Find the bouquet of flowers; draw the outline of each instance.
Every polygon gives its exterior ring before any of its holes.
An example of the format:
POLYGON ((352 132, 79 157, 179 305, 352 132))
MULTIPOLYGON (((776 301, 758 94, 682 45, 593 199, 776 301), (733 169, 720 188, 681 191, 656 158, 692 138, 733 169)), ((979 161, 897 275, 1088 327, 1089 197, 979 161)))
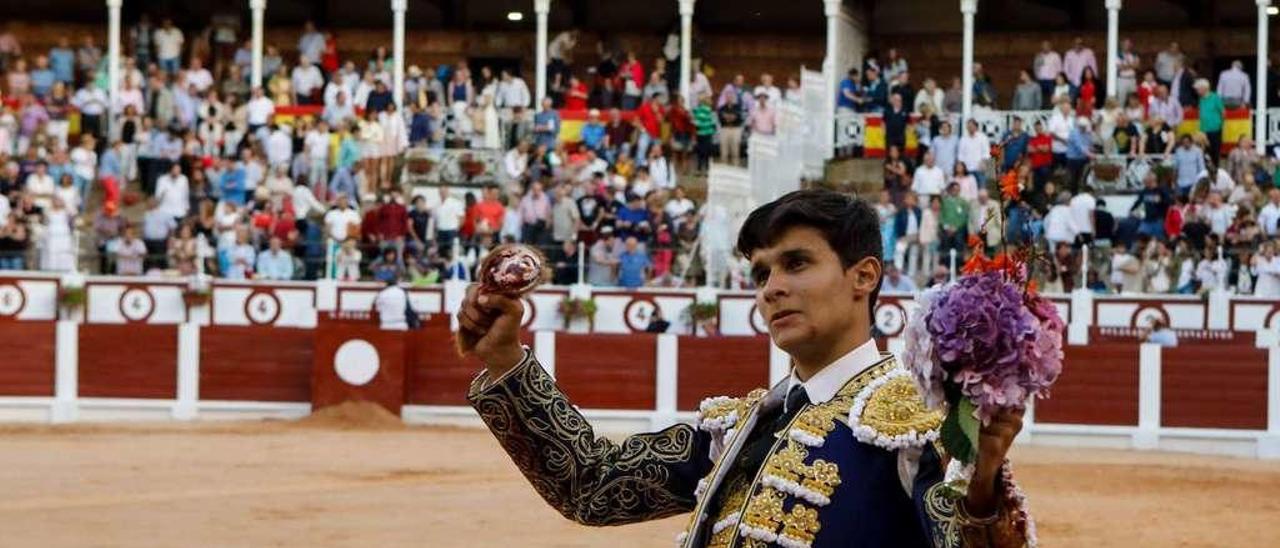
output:
MULTIPOLYGON (((918 298, 919 310, 906 325, 904 361, 929 406, 947 412, 939 436, 945 450, 961 463, 971 464, 976 460, 979 429, 1003 408, 1024 408, 1030 397, 1045 397, 1062 369, 1064 324, 1052 302, 1037 294, 1027 265, 1035 250, 1015 249, 988 258, 981 238, 970 236, 971 258, 964 264, 963 275, 953 282, 927 290, 918 298)), ((1017 199, 1018 185, 1007 180, 1001 182, 1002 197, 1017 199)))

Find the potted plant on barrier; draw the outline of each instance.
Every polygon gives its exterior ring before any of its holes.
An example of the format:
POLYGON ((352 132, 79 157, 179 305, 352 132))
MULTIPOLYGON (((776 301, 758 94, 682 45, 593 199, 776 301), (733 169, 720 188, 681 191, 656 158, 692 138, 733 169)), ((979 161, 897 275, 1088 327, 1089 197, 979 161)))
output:
POLYGON ((63 312, 63 316, 83 308, 87 301, 87 290, 82 286, 63 286, 58 290, 57 299, 59 310, 63 312))
POLYGON ((695 302, 687 307, 684 312, 684 320, 690 327, 692 333, 696 335, 713 335, 718 334, 719 307, 718 303, 712 302, 695 302))
POLYGON ((564 329, 567 331, 574 320, 581 319, 587 319, 589 330, 594 330, 594 317, 597 311, 597 304, 594 299, 566 298, 560 302, 558 309, 563 321, 564 329))
POLYGON ((468 153, 462 155, 458 160, 459 167, 464 176, 469 180, 485 173, 485 166, 484 162, 476 159, 472 154, 468 153))
POLYGON ((185 306, 190 308, 207 305, 211 299, 211 290, 208 286, 200 287, 190 286, 183 291, 182 296, 185 306))

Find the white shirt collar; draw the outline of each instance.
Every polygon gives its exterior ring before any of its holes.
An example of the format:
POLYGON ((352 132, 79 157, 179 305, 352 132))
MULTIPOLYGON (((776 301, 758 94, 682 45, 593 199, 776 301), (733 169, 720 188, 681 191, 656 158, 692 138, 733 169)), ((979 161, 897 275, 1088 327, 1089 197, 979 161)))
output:
POLYGON ((788 384, 788 392, 797 384, 802 385, 811 402, 815 404, 824 403, 831 400, 842 387, 853 377, 875 364, 881 361, 881 355, 873 337, 861 345, 823 368, 807 381, 800 382, 793 367, 788 384))

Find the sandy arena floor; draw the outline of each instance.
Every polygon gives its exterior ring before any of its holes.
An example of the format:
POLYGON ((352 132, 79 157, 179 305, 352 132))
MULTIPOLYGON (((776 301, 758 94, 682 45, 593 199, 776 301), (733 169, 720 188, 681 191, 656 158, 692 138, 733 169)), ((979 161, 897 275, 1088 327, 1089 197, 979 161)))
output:
MULTIPOLYGON (((546 506, 526 484, 486 431, 465 429, 385 427, 375 429, 256 423, 149 426, 0 427, 0 546, 400 546, 669 547, 685 517, 616 528, 590 529, 570 523, 546 506)), ((1043 546, 1280 546, 1280 464, 1238 459, 1025 447, 1014 450, 1018 469, 1037 515, 1043 546)))

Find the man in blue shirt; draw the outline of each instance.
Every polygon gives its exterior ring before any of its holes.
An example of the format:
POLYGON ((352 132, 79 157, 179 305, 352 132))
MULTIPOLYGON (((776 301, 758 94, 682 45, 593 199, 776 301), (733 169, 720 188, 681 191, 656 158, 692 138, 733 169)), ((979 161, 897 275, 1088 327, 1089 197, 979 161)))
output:
POLYGON ((535 115, 534 122, 534 127, 535 141, 537 145, 545 145, 549 150, 554 149, 560 132, 561 124, 561 119, 559 114, 553 107, 552 101, 549 97, 543 99, 542 110, 535 115))
POLYGON ((873 67, 866 69, 867 82, 864 89, 865 97, 862 112, 881 113, 888 107, 888 100, 887 87, 879 75, 879 71, 873 67))
POLYGON ((857 81, 858 77, 858 68, 851 68, 848 72, 846 77, 841 81, 838 94, 836 100, 837 111, 843 110, 852 111, 857 110, 860 91, 857 81))
POLYGON ((290 280, 293 276, 293 258, 290 252, 282 248, 282 243, 280 237, 272 237, 269 241, 269 250, 258 254, 256 264, 257 278, 271 280, 290 280))
POLYGON ((238 163, 232 164, 230 160, 223 159, 224 167, 219 187, 221 188, 223 199, 239 207, 246 203, 246 174, 243 165, 238 163))
POLYGON ((623 287, 632 289, 644 286, 651 263, 646 250, 640 248, 637 238, 633 236, 626 238, 625 249, 619 258, 619 272, 618 283, 623 287))
POLYGON ((49 67, 49 59, 43 55, 36 58, 36 67, 30 71, 30 81, 33 94, 42 99, 46 98, 55 81, 55 74, 49 67))
POLYGON ((589 149, 594 151, 599 155, 603 155, 603 149, 605 134, 605 127, 600 120, 600 111, 596 109, 591 109, 588 114, 588 120, 581 130, 581 138, 584 145, 589 149))
POLYGON ((1007 171, 1013 168, 1017 161, 1023 157, 1027 151, 1030 138, 1023 128, 1023 120, 1019 117, 1014 117, 1012 127, 1003 139, 1003 150, 1004 156, 1002 164, 1002 171, 1007 171))
POLYGON ((1081 178, 1085 169, 1093 155, 1092 150, 1092 137, 1089 120, 1084 117, 1080 117, 1069 135, 1066 150, 1067 165, 1070 175, 1069 184, 1071 193, 1075 194, 1081 183, 1081 178))
POLYGON ((49 59, 51 68, 57 81, 63 82, 69 85, 73 83, 74 79, 74 72, 75 54, 69 44, 69 39, 65 36, 61 36, 58 41, 58 45, 50 50, 49 55, 49 59))

